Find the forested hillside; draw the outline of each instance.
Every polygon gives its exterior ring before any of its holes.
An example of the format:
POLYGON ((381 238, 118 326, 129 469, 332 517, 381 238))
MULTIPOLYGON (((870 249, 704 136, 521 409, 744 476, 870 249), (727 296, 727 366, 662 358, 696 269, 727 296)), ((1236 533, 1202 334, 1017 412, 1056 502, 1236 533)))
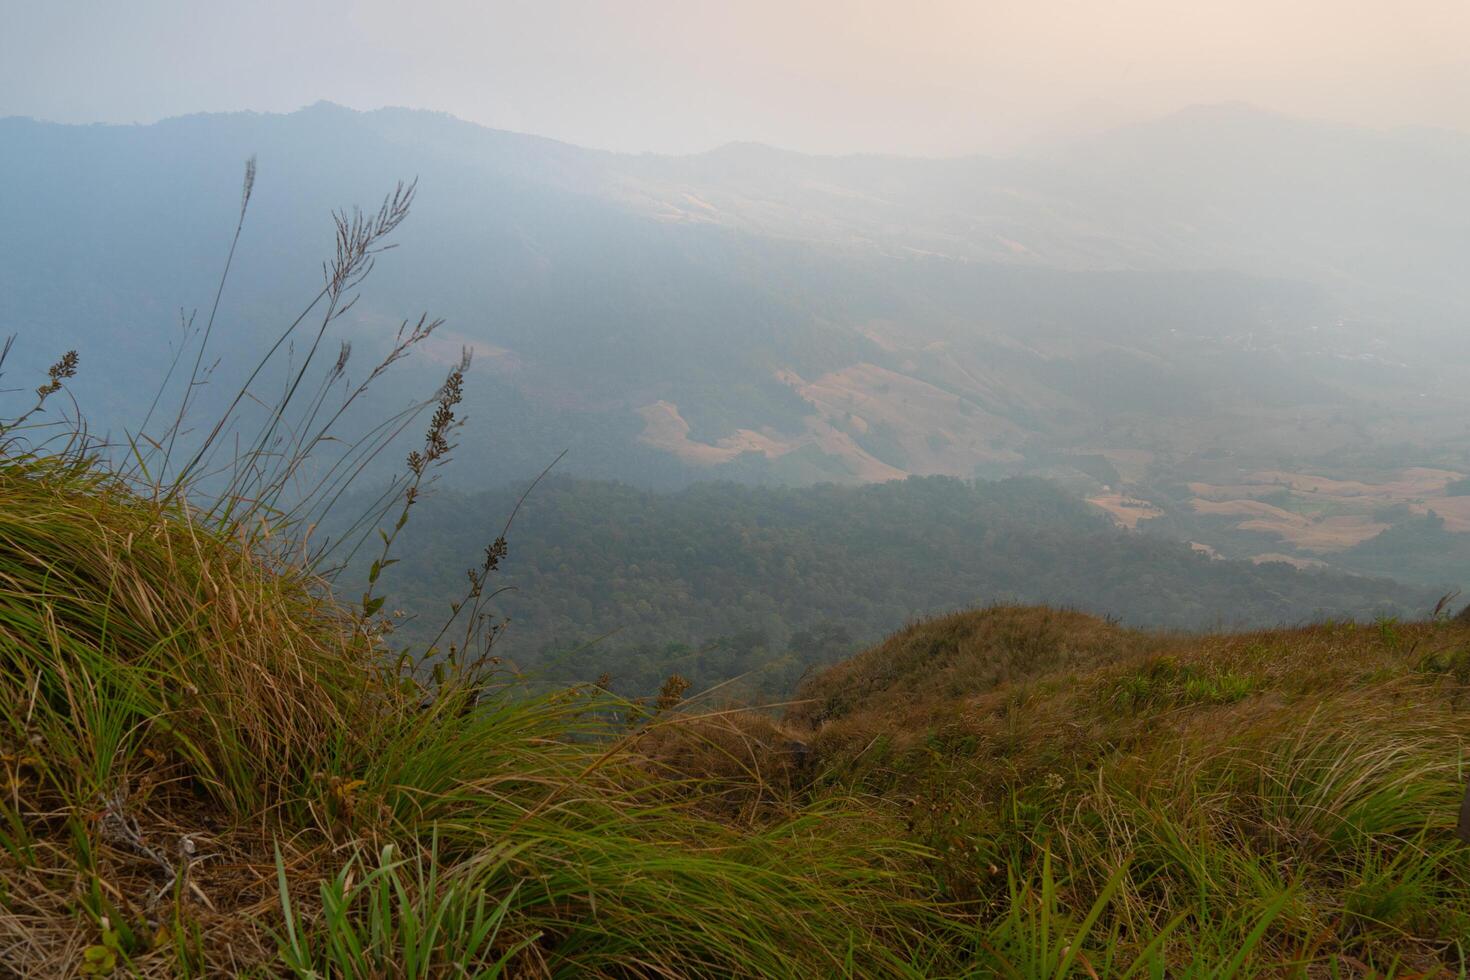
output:
MULTIPOLYGON (((1374 579, 1207 558, 1181 543, 1119 530, 1094 510, 1046 481, 1025 478, 982 483, 935 476, 860 487, 762 488, 705 483, 671 494, 608 483, 549 478, 527 497, 509 534, 509 557, 493 585, 510 589, 495 600, 509 622, 498 650, 532 673, 557 681, 589 680, 607 672, 618 689, 643 694, 675 671, 703 687, 755 670, 743 685, 770 694, 786 692, 808 667, 838 659, 921 615, 999 602, 1043 602, 1105 614, 1129 625, 1186 628, 1292 624, 1320 618, 1425 614, 1437 598, 1427 590, 1374 579)), ((419 503, 397 553, 401 561, 385 574, 393 605, 416 617, 399 626, 398 639, 409 644, 431 638, 486 544, 499 534, 520 493, 508 489, 474 494, 443 492, 419 503)), ((352 586, 366 572, 355 566, 341 580, 352 586)))

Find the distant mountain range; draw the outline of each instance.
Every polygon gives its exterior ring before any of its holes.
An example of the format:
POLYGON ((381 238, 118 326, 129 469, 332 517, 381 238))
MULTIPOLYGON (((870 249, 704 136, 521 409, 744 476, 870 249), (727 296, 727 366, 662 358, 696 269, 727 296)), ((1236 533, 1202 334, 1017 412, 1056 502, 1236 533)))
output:
POLYGON ((874 481, 912 474, 992 476, 1029 472, 1112 485, 1167 473, 1200 454, 1295 455, 1404 442, 1464 439, 1470 298, 1470 137, 1446 132, 1362 130, 1282 117, 1239 106, 1201 107, 1026 157, 929 160, 874 156, 814 157, 743 143, 688 157, 614 154, 472 125, 442 114, 392 109, 361 113, 324 103, 287 115, 197 115, 146 126, 68 126, 0 119, 0 329, 20 335, 7 386, 69 346, 83 352, 78 390, 95 427, 120 429, 138 418, 163 371, 182 308, 208 307, 234 225, 242 161, 258 155, 259 177, 217 333, 221 391, 315 290, 331 245, 330 208, 375 204, 398 178, 420 178, 418 206, 340 331, 366 356, 421 308, 449 319, 432 348, 383 397, 425 390, 464 344, 477 348, 459 479, 499 482, 534 472, 565 447, 567 472, 672 486, 711 476, 758 482, 874 481))

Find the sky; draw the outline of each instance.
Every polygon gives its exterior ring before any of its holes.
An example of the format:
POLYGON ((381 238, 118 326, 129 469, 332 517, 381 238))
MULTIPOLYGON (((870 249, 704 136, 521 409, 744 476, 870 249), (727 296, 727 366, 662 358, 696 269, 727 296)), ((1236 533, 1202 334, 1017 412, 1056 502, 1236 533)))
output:
POLYGON ((474 122, 620 151, 696 152, 739 139, 810 152, 886 152, 919 155, 1002 152, 1203 103, 1240 101, 1287 113, 1375 126, 1428 125, 1470 130, 1470 0, 624 0, 0 0, 0 116, 21 115, 62 122, 145 122, 199 111, 289 111, 323 99, 362 109, 393 105, 445 111, 474 122))

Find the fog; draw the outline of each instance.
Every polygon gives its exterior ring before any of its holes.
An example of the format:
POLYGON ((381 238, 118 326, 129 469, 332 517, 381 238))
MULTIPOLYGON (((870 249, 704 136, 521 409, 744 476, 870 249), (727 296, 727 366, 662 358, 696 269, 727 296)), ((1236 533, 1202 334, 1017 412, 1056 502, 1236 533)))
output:
POLYGON ((0 113, 69 122, 142 122, 202 110, 290 110, 324 99, 365 110, 387 105, 443 110, 477 123, 623 151, 697 152, 731 140, 752 140, 809 152, 874 151, 926 155, 1005 151, 1202 103, 1241 101, 1284 112, 1364 124, 1470 127, 1470 5, 1457 0, 1228 0, 1018 0, 894 2, 760 0, 726 3, 667 0, 492 2, 441 0, 417 3, 302 4, 293 0, 196 4, 156 0, 32 3, 4 0, 0 48, 0 113))

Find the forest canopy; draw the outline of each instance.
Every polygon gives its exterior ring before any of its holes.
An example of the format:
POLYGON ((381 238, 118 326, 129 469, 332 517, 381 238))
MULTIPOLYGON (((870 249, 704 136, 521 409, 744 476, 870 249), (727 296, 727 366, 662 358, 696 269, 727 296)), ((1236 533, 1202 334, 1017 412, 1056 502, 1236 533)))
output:
MULTIPOLYGON (((670 494, 610 483, 550 477, 524 500, 509 533, 509 555, 498 580, 497 612, 510 620, 498 641, 500 652, 521 668, 552 682, 588 681, 608 673, 615 688, 642 695, 676 671, 703 688, 754 671, 742 684, 763 694, 785 694, 811 666, 830 663, 921 616, 1002 602, 1045 603, 1098 613, 1132 626, 1191 629, 1271 626, 1323 619, 1425 614, 1437 598, 1428 590, 1371 578, 1211 559, 1180 542, 1120 530, 1088 505, 1045 480, 1020 478, 990 482, 928 477, 855 487, 778 488, 707 482, 670 494)), ((437 624, 448 597, 458 593, 482 543, 499 535, 523 488, 469 493, 446 490, 423 499, 397 549, 400 562, 385 574, 392 607, 406 612, 396 638, 406 646, 428 642, 414 615, 437 624)))

